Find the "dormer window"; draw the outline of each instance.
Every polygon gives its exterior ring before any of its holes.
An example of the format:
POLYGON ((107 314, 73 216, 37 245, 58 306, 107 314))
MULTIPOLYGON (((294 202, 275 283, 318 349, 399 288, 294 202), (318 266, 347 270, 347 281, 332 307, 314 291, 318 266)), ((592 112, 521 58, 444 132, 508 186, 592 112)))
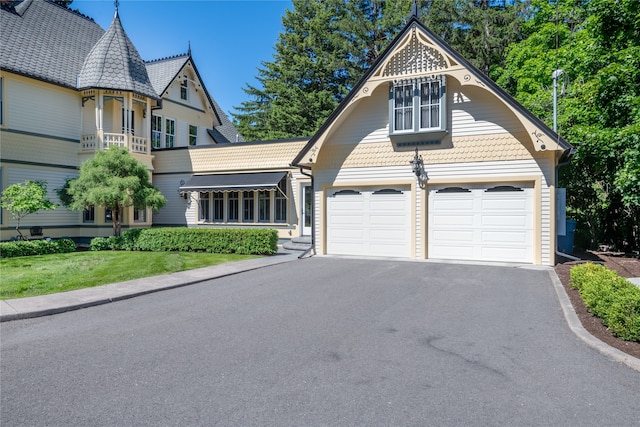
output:
POLYGON ((180 85, 180 98, 183 100, 188 100, 188 79, 187 81, 186 79, 182 81, 180 85))
POLYGON ((391 136, 409 134, 446 131, 446 109, 445 80, 444 76, 433 78, 426 78, 407 80, 396 82, 390 87, 390 124, 389 128, 391 136))

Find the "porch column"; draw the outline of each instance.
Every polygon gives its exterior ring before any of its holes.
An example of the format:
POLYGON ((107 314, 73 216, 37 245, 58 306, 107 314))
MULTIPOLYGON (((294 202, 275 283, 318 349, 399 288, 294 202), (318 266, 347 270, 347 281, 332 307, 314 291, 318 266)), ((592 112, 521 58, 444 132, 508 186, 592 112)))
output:
POLYGON ((103 112, 104 106, 103 91, 98 89, 96 97, 96 130, 97 128, 96 137, 97 138, 96 145, 96 150, 104 150, 103 120, 103 112))
POLYGON ((146 154, 150 155, 151 153, 151 101, 147 98, 145 105, 145 126, 144 124, 145 129, 144 133, 147 141, 146 148, 146 154))

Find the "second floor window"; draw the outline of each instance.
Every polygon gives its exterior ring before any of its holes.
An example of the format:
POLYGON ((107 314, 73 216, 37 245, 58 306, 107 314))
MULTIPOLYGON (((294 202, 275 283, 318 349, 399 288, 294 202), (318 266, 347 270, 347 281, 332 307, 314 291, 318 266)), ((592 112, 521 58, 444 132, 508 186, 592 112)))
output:
POLYGON ((152 136, 152 148, 161 148, 162 138, 162 117, 160 116, 153 115, 151 123, 152 133, 151 138, 152 136))
POLYGON ((197 144, 198 131, 198 127, 193 125, 189 125, 189 133, 188 137, 189 145, 192 146, 196 146, 197 144))
POLYGON ((183 100, 188 100, 188 82, 189 81, 185 80, 181 82, 180 87, 180 98, 183 100))
POLYGON ((173 148, 175 145, 175 121, 174 119, 166 118, 165 123, 165 147, 168 148, 173 148))
POLYGON ((391 86, 390 95, 389 134, 394 135, 446 131, 446 107, 445 78, 441 76, 436 78, 426 78, 407 81, 391 86))

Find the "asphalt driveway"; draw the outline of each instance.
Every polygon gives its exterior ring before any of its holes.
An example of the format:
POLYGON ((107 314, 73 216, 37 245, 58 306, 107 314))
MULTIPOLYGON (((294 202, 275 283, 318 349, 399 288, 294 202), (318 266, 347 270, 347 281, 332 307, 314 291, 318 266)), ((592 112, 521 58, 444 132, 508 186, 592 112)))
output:
POLYGON ((568 328, 546 270, 317 257, 251 271, 191 286, 59 315, 0 324, 1 425, 85 425, 240 425, 244 426, 391 425, 497 425, 640 426, 640 373, 611 360, 584 344, 568 328))

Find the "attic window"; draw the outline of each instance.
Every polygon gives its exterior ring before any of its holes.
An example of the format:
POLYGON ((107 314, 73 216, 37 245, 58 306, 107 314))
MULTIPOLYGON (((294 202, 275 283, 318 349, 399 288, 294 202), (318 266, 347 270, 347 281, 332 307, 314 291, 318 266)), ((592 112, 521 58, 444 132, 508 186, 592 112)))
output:
POLYGON ((421 133, 446 131, 446 105, 445 82, 444 75, 433 78, 425 78, 397 81, 390 86, 389 103, 389 132, 391 136, 421 133))
POLYGON ((180 98, 183 100, 188 100, 188 80, 185 79, 185 80, 181 82, 180 87, 180 98))

